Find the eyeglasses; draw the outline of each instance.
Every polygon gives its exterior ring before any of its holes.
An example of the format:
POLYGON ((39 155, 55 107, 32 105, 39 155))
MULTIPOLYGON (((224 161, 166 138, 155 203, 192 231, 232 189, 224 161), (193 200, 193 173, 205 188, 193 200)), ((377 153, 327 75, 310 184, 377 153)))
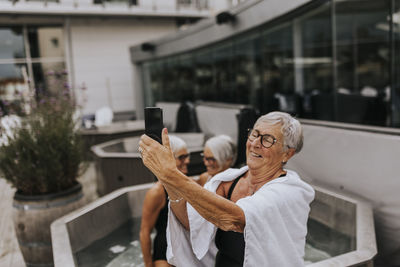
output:
POLYGON ((258 138, 259 137, 261 137, 261 143, 265 148, 269 148, 277 142, 278 142, 276 138, 274 136, 267 134, 261 135, 258 130, 254 129, 248 129, 248 140, 252 142, 258 138))
POLYGON ((188 158, 190 158, 190 154, 183 154, 175 158, 178 159, 179 161, 183 161, 187 159, 188 158))
POLYGON ((201 155, 202 158, 203 156, 203 160, 208 162, 212 164, 214 164, 216 161, 217 160, 213 157, 205 157, 204 153, 199 154, 201 155))

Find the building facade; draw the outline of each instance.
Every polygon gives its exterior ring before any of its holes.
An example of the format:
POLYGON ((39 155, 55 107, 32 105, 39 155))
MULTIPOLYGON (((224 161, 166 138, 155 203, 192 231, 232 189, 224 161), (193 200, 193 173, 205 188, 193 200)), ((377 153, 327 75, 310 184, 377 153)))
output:
POLYGON ((174 0, 145 0, 141 1, 127 0, 39 0, 0 0, 0 95, 2 112, 6 113, 9 105, 18 105, 21 99, 42 91, 59 91, 68 86, 72 87, 84 114, 92 113, 104 106, 109 106, 115 113, 128 114, 130 118, 135 110, 134 80, 131 74, 132 68, 129 58, 129 47, 136 44, 174 32, 202 18, 208 17, 217 10, 226 8, 235 3, 224 0, 217 1, 197 0, 190 1, 174 0))
POLYGON ((151 52, 141 51, 137 46, 131 48, 132 61, 142 77, 141 89, 145 105, 152 105, 158 101, 199 100, 251 104, 263 114, 273 110, 287 111, 301 118, 388 127, 400 127, 400 46, 399 19, 400 1, 349 0, 279 1, 249 1, 228 11, 231 19, 220 22, 217 17, 200 22, 185 33, 153 41, 155 50, 151 52))

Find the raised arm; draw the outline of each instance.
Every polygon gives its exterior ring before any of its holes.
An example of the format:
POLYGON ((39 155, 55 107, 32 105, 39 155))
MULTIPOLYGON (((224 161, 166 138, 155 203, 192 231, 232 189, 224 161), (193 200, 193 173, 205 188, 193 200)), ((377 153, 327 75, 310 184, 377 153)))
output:
POLYGON ((161 145, 146 135, 143 135, 140 142, 140 147, 142 151, 142 156, 144 164, 153 172, 166 188, 171 199, 177 199, 184 198, 179 203, 171 204, 171 208, 180 221, 186 228, 188 227, 186 206, 183 201, 184 199, 193 206, 201 216, 223 230, 229 230, 239 232, 243 232, 245 224, 245 218, 242 209, 234 203, 214 193, 208 191, 186 176, 177 169, 175 163, 170 147, 166 127, 162 132, 163 145, 161 145), (186 221, 180 217, 186 218, 186 221))

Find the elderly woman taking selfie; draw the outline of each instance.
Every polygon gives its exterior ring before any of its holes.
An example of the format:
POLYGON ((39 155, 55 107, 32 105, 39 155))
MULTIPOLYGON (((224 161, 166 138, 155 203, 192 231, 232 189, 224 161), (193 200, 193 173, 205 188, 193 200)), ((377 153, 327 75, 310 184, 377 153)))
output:
POLYGON ((177 266, 303 266, 303 261, 309 206, 314 197, 314 190, 294 172, 283 168, 288 160, 297 152, 301 150, 303 142, 302 128, 299 122, 286 113, 280 112, 271 112, 259 118, 249 132, 246 147, 246 166, 239 169, 229 169, 215 176, 202 187, 177 170, 170 148, 167 131, 163 130, 163 146, 147 136, 141 136, 140 147, 144 164, 153 172, 166 188, 170 198, 170 209, 167 233, 168 245, 167 256, 170 263, 177 266))

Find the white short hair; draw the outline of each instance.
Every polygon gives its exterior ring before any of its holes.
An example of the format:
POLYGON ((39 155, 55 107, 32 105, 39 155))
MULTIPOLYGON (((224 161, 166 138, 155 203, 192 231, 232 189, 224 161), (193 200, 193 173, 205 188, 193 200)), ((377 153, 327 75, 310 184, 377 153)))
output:
POLYGON ((285 151, 288 148, 294 148, 296 153, 300 152, 303 146, 303 132, 302 127, 299 121, 291 116, 290 114, 284 112, 280 112, 276 111, 277 112, 271 112, 262 116, 256 121, 255 125, 262 122, 270 125, 281 124, 281 131, 283 135, 284 140, 283 140, 285 147, 285 151))
POLYGON ((184 140, 179 137, 173 135, 169 135, 170 146, 172 151, 174 154, 182 149, 187 148, 187 145, 184 140))
POLYGON ((207 140, 206 144, 205 142, 205 147, 208 147, 211 151, 214 157, 217 161, 219 165, 221 167, 225 165, 228 160, 232 160, 230 166, 233 166, 236 160, 237 151, 236 146, 232 139, 229 136, 225 135, 219 135, 211 138, 207 140))

